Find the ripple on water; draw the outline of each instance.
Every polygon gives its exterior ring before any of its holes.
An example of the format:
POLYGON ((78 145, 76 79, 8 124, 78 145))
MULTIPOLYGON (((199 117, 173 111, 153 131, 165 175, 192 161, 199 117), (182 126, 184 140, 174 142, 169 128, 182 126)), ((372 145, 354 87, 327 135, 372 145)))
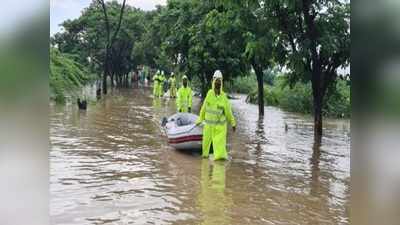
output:
POLYGON ((350 130, 348 121, 338 120, 326 120, 323 139, 320 147, 316 148, 313 142, 312 117, 285 112, 273 107, 266 107, 264 118, 258 119, 257 106, 244 103, 243 97, 231 102, 239 125, 236 133, 229 132, 229 147, 231 160, 221 163, 201 159, 198 153, 188 153, 176 151, 167 146, 167 141, 159 126, 160 118, 175 113, 174 102, 167 98, 154 101, 149 97, 151 90, 145 89, 114 90, 95 105, 90 105, 88 112, 78 112, 73 104, 62 107, 50 106, 50 164, 51 219, 53 224, 270 224, 348 224, 350 161, 350 130))

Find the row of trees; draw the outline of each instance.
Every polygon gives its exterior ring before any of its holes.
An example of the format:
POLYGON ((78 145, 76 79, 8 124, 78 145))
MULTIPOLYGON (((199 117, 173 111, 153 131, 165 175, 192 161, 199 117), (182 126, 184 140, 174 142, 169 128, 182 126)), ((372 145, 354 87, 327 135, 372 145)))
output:
MULTIPOLYGON (((138 65, 146 65, 164 70, 168 73, 172 71, 185 73, 191 78, 200 79, 202 96, 204 96, 210 84, 213 71, 219 69, 223 72, 225 81, 239 76, 247 75, 249 70, 254 69, 258 83, 258 95, 264 97, 263 78, 266 70, 279 67, 286 72, 286 78, 291 85, 303 81, 312 83, 316 138, 322 135, 322 106, 328 89, 334 87, 340 68, 349 66, 350 50, 350 3, 346 0, 181 0, 168 0, 166 6, 158 6, 156 10, 145 12, 125 4, 114 1, 108 2, 93 0, 90 6, 84 10, 79 18, 65 21, 62 25, 65 30, 52 36, 52 44, 58 47, 60 51, 78 55, 81 63, 86 65, 94 71, 103 74, 103 93, 107 90, 107 77, 118 80, 129 72, 136 69, 138 65)), ((264 115, 264 103, 262 97, 258 101, 260 116, 264 115)))

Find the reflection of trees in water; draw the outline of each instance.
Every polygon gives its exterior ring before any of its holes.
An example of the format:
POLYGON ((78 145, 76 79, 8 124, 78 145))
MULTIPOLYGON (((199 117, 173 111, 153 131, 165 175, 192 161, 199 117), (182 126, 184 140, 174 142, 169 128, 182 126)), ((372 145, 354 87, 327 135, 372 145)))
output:
POLYGON ((264 146, 269 143, 266 137, 265 131, 264 118, 261 116, 260 116, 256 123, 255 135, 255 139, 253 141, 254 147, 255 145, 255 150, 256 164, 258 164, 261 157, 263 153, 263 146, 264 146))
MULTIPOLYGON (((310 159, 311 170, 310 191, 310 195, 318 199, 318 201, 314 203, 309 203, 314 205, 314 211, 326 214, 321 214, 321 219, 325 219, 329 218, 337 225, 340 221, 339 215, 335 216, 337 213, 337 211, 332 211, 332 203, 331 198, 336 198, 330 192, 335 190, 330 190, 331 186, 330 179, 326 177, 325 181, 322 181, 323 177, 321 175, 320 163, 321 159, 321 140, 318 139, 314 141, 312 149, 313 151, 312 156, 310 159)), ((329 176, 333 176, 330 173, 329 176)))
POLYGON ((311 180, 310 187, 311 185, 310 193, 312 196, 316 196, 318 197, 320 193, 320 188, 321 184, 320 179, 320 170, 319 166, 321 153, 320 151, 321 143, 320 141, 315 141, 313 145, 313 151, 312 156, 310 160, 311 168, 311 180))
POLYGON ((225 193, 225 164, 222 162, 215 162, 211 163, 208 159, 203 159, 201 162, 201 188, 198 197, 198 203, 203 219, 201 224, 207 225, 216 224, 230 224, 230 218, 227 214, 228 209, 232 206, 232 201, 225 193))
POLYGON ((258 120, 257 119, 257 124, 255 132, 256 136, 257 145, 259 146, 264 145, 269 143, 268 139, 266 137, 265 132, 264 117, 260 116, 258 120))

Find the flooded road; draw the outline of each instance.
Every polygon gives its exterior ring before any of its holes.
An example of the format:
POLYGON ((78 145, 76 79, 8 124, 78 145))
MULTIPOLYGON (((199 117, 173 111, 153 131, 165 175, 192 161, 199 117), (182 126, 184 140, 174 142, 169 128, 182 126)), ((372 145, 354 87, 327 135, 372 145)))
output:
MULTIPOLYGON (((258 119, 257 106, 244 103, 244 97, 231 101, 238 124, 236 133, 229 132, 228 143, 230 161, 216 162, 201 158, 199 153, 177 151, 168 146, 166 138, 159 126, 161 118, 175 113, 175 103, 167 98, 154 100, 150 97, 151 89, 134 89, 114 90, 96 104, 89 104, 87 112, 79 112, 75 104, 63 106, 50 105, 50 158, 51 224, 244 224, 349 224, 350 186, 350 125, 348 120, 325 120, 324 137, 320 146, 313 143, 312 117, 284 112, 274 107, 266 107, 264 119, 258 119)), ((199 111, 198 99, 194 97, 195 113, 199 111)))

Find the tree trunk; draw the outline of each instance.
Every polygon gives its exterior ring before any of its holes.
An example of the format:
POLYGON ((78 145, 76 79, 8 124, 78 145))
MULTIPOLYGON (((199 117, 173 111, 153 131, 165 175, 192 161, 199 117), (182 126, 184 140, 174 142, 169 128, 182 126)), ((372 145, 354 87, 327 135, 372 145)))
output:
POLYGON ((101 90, 102 92, 101 87, 102 89, 101 84, 101 76, 100 79, 96 81, 96 98, 99 99, 101 98, 101 90))
MULTIPOLYGON (((107 37, 107 42, 105 56, 104 68, 103 81, 103 93, 107 95, 107 77, 109 70, 107 69, 109 69, 108 65, 110 57, 110 53, 109 51, 120 29, 121 24, 125 7, 126 1, 127 0, 124 0, 120 11, 120 15, 118 24, 117 29, 116 29, 111 39, 110 34, 111 34, 110 29, 110 24, 108 19, 108 15, 106 5, 104 0, 98 0, 98 3, 102 6, 106 31, 107 37)), ((110 82, 113 82, 112 78, 110 82)))
POLYGON ((127 89, 128 85, 128 74, 127 73, 123 76, 125 76, 124 79, 124 87, 126 87, 127 89))
POLYGON ((207 79, 205 74, 203 73, 201 81, 201 99, 204 100, 206 96, 208 90, 207 89, 207 79))
POLYGON ((104 63, 103 74, 103 84, 102 82, 103 94, 106 95, 107 93, 107 79, 109 70, 107 69, 109 69, 108 65, 109 61, 109 57, 108 48, 106 50, 106 54, 104 63))
POLYGON ((105 71, 103 74, 103 81, 102 86, 103 90, 103 94, 107 94, 107 74, 105 71))
POLYGON ((114 87, 114 76, 115 78, 114 74, 111 74, 110 78, 111 80, 111 87, 114 87))
POLYGON ((253 67, 255 71, 257 79, 258 89, 258 102, 259 112, 259 116, 264 116, 264 90, 263 75, 263 71, 261 67, 257 65, 253 65, 253 67))
POLYGON ((323 101, 323 97, 325 93, 325 90, 319 85, 314 83, 313 88, 313 100, 314 120, 314 137, 315 141, 317 141, 321 140, 322 136, 322 130, 323 122, 322 113, 323 101))
POLYGON ((128 79, 129 73, 125 74, 125 82, 124 80, 125 84, 125 87, 128 88, 129 86, 128 79))

